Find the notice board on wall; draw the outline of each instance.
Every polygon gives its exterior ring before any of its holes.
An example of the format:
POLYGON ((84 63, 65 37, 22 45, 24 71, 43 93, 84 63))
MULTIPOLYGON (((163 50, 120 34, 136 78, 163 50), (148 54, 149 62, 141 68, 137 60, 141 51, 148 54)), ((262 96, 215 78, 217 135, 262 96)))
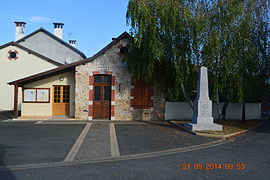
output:
POLYGON ((24 89, 24 93, 23 100, 25 102, 36 102, 36 89, 24 89))
POLYGON ((23 102, 26 103, 49 103, 50 101, 50 89, 48 88, 26 88, 28 89, 24 89, 23 94, 23 102))
POLYGON ((37 102, 48 102, 49 100, 49 89, 37 89, 37 102))

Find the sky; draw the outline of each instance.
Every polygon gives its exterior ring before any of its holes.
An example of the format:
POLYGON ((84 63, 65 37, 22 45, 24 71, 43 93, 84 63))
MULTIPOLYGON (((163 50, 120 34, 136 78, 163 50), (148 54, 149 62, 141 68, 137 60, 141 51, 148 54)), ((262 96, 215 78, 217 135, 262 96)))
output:
POLYGON ((8 1, 1 1, 0 12, 0 46, 11 41, 15 41, 15 25, 14 21, 22 21, 26 22, 25 33, 26 35, 42 27, 53 33, 53 23, 56 22, 64 23, 63 32, 63 39, 68 42, 69 39, 77 39, 77 48, 83 52, 88 57, 92 56, 104 47, 111 42, 112 38, 118 37, 122 33, 125 31, 129 32, 129 28, 126 24, 126 15, 128 0, 46 0, 42 1, 34 0, 13 0, 12 3, 8 1))

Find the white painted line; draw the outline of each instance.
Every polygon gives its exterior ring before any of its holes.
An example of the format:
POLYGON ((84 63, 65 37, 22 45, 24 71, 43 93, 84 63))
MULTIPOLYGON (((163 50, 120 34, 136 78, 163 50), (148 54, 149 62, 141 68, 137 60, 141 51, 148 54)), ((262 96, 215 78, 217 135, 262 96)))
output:
POLYGON ((4 122, 10 122, 14 121, 9 119, 7 120, 1 121, 4 122))
POLYGON ((111 116, 111 120, 115 120, 115 116, 111 116))
POLYGON ((40 124, 44 121, 39 121, 34 124, 40 124))
POLYGON ((93 118, 94 117, 90 116, 89 115, 88 120, 93 120, 93 118))
POLYGON ((91 123, 87 123, 85 127, 78 138, 73 146, 66 157, 65 156, 64 162, 71 161, 73 161, 75 158, 84 140, 84 139, 88 132, 91 126, 91 123))
POLYGON ((114 124, 112 123, 110 123, 110 134, 111 150, 111 156, 114 157, 118 157, 120 156, 119 147, 118 145, 116 133, 114 124))

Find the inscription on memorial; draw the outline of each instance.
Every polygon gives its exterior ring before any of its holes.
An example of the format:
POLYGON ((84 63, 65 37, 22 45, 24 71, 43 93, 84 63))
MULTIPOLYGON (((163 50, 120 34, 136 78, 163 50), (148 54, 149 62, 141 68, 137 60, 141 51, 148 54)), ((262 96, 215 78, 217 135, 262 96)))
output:
POLYGON ((201 106, 201 110, 200 108, 201 112, 201 114, 200 112, 201 116, 202 116, 206 117, 210 115, 209 110, 208 103, 202 103, 201 106))

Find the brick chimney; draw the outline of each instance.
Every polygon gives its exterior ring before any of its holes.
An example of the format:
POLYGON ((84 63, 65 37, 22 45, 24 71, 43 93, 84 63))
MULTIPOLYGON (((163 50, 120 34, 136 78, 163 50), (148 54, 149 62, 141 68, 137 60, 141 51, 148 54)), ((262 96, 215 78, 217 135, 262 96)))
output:
POLYGON ((69 40, 69 44, 74 47, 76 47, 76 40, 69 40))
POLYGON ((15 33, 15 41, 16 41, 24 37, 25 28, 25 24, 27 23, 23 22, 13 22, 16 24, 15 33))
POLYGON ((53 23, 54 27, 54 35, 61 39, 63 38, 63 28, 64 24, 62 23, 53 23))

